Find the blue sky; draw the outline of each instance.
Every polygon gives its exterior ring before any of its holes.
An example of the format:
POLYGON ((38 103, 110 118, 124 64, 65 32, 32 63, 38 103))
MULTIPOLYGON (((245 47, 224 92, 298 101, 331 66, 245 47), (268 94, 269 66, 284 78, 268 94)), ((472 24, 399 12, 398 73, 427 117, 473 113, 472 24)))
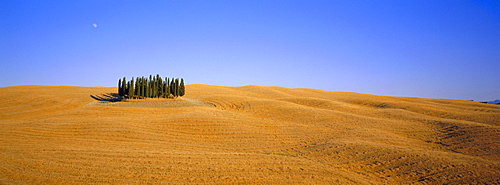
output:
POLYGON ((297 88, 311 88, 332 91, 355 92, 381 95, 460 99, 489 100, 500 99, 500 1, 420 0, 367 1, 335 0, 320 1, 312 0, 302 0, 234 1, 230 0, 200 1, 163 0, 159 1, 57 1, 18 1, 2 0, 0 4, 0 86, 29 85, 115 86, 119 78, 143 76, 154 74, 171 77, 183 77, 187 84, 206 84, 228 86, 258 85, 297 88))

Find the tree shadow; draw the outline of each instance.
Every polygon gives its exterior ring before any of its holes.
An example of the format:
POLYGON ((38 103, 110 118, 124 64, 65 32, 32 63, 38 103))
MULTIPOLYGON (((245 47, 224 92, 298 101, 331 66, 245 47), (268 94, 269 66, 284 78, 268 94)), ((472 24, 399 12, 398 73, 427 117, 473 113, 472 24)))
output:
POLYGON ((104 93, 106 94, 94 95, 90 95, 90 97, 96 100, 106 102, 115 102, 120 101, 120 98, 118 93, 104 93))

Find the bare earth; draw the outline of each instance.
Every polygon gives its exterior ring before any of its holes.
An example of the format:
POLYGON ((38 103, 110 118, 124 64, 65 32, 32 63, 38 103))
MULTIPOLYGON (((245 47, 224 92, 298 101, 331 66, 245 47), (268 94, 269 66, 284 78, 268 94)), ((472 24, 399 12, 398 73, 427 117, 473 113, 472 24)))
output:
POLYGON ((98 87, 36 86, 0 87, 0 184, 171 184, 175 183, 186 184, 194 183, 209 184, 370 184, 500 184, 500 106, 461 100, 430 99, 378 96, 353 93, 328 92, 319 90, 253 86, 237 87, 226 87, 203 85, 187 85, 184 99, 161 101, 115 102, 93 98, 116 92, 116 88, 98 87))

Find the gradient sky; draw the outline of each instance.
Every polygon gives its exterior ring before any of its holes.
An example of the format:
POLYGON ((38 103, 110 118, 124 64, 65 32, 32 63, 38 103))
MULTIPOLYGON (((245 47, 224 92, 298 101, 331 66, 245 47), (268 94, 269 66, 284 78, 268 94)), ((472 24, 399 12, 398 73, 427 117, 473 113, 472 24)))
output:
POLYGON ((190 1, 177 0, 143 1, 104 1, 100 0, 64 1, 51 0, 36 1, 1 0, 0 5, 0 86, 29 85, 115 86, 119 78, 143 76, 158 74, 165 77, 183 77, 187 84, 206 84, 228 86, 258 85, 297 88, 311 88, 332 91, 355 92, 381 95, 480 100, 500 99, 500 1, 420 0, 355 0, 328 0, 324 1, 306 0, 295 1, 291 0, 246 1, 242 0, 190 1))

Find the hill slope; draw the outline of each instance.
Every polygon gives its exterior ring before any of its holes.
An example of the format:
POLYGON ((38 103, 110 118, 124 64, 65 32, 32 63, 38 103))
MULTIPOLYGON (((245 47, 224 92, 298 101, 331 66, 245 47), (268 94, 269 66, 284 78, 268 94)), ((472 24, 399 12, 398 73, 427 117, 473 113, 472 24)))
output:
POLYGON ((500 106, 467 101, 377 96, 364 94, 331 92, 309 89, 291 89, 279 87, 261 87, 257 86, 229 87, 202 85, 187 85, 185 100, 198 102, 169 107, 173 102, 151 106, 147 104, 126 104, 132 106, 98 106, 100 102, 92 97, 114 93, 116 88, 98 87, 32 86, 0 87, 0 184, 50 184, 61 183, 70 184, 103 183, 128 184, 163 183, 320 183, 355 184, 444 183, 460 184, 479 183, 500 184, 500 106))

